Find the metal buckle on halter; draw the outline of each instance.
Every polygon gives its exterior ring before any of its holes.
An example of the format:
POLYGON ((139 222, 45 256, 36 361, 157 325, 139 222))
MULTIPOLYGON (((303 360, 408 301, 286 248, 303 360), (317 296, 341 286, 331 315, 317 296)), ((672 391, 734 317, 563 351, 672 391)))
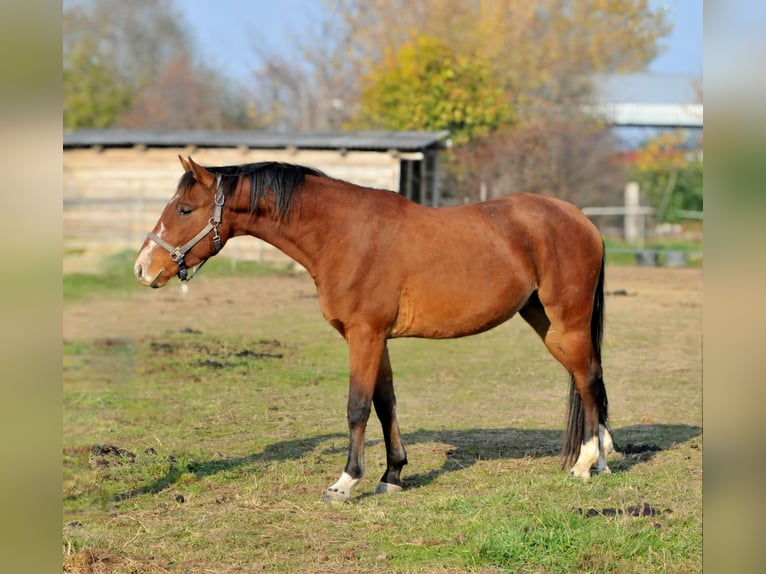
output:
POLYGON ((183 260, 184 253, 181 251, 179 247, 175 247, 170 253, 170 257, 175 263, 179 260, 183 260))

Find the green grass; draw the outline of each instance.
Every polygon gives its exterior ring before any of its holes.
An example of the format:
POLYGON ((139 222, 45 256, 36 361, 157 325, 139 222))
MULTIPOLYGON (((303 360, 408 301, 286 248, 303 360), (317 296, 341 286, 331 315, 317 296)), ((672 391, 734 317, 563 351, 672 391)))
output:
MULTIPOLYGON (((400 422, 410 462, 403 472, 407 490, 395 496, 372 495, 386 462, 382 436, 374 414, 367 431, 366 476, 349 505, 323 505, 321 492, 338 478, 346 458, 345 402, 348 371, 345 345, 313 306, 301 300, 278 312, 266 309, 253 324, 241 325, 222 312, 215 327, 194 333, 179 329, 172 316, 158 316, 151 331, 139 336, 82 336, 64 341, 63 563, 71 572, 381 572, 685 572, 702 571, 701 398, 697 309, 681 306, 672 329, 656 329, 660 318, 650 310, 630 315, 619 306, 634 299, 612 299, 604 347, 614 435, 618 445, 652 445, 655 449, 614 458, 613 474, 596 476, 585 485, 560 470, 558 454, 565 407, 566 375, 523 322, 514 320, 480 336, 452 341, 396 340, 390 346, 397 387, 400 422), (627 509, 643 502, 663 511, 657 516, 587 516, 587 510, 627 509), (93 446, 113 445, 128 451, 123 455, 93 453, 93 446), (646 361, 672 346, 671 366, 646 361), (655 399, 659 379, 664 395, 655 399)), ((89 295, 92 306, 119 293, 108 289, 89 295)))
POLYGON ((626 242, 620 238, 610 237, 604 237, 606 252, 606 264, 611 265, 637 265, 636 253, 640 251, 658 251, 658 265, 664 265, 667 252, 682 252, 687 254, 687 267, 703 267, 703 246, 701 242, 691 240, 675 239, 651 239, 646 241, 641 245, 634 242, 626 242))

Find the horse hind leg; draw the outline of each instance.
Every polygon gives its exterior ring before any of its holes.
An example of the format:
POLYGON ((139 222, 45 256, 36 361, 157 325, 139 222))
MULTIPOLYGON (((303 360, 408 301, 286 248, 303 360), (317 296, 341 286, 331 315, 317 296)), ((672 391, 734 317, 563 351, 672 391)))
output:
POLYGON ((536 291, 520 311, 520 315, 539 335, 552 355, 569 371, 571 380, 568 421, 563 454, 565 466, 572 465, 570 473, 587 481, 590 477, 590 468, 595 465, 598 472, 610 473, 606 461, 607 455, 614 450, 612 438, 607 426, 607 414, 608 406, 605 387, 602 379, 599 353, 591 339, 590 327, 568 326, 553 313, 553 323, 536 291))
POLYGON ((597 472, 610 473, 605 457, 613 450, 613 442, 607 426, 607 413, 608 403, 604 384, 598 368, 592 368, 584 373, 576 371, 572 373, 572 388, 570 394, 570 413, 567 434, 568 440, 565 446, 565 464, 571 463, 576 455, 576 460, 570 470, 571 474, 586 481, 590 478, 591 468, 595 466, 597 472))

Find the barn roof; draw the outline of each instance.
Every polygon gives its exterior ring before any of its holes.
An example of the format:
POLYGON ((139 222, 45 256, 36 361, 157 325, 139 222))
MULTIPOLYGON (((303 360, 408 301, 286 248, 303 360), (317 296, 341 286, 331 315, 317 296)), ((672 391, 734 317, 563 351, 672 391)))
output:
POLYGON ((431 148, 445 146, 449 131, 427 132, 406 131, 402 132, 382 131, 307 133, 278 133, 255 131, 170 130, 87 129, 64 134, 63 148, 100 147, 130 147, 141 145, 148 147, 183 147, 187 146, 208 147, 244 147, 256 149, 282 149, 349 150, 380 151, 396 150, 406 152, 421 151, 431 148))
POLYGON ((701 78, 690 76, 638 73, 628 74, 593 75, 595 100, 592 104, 584 106, 585 111, 605 118, 608 123, 618 126, 703 128, 703 108, 701 86, 701 78))

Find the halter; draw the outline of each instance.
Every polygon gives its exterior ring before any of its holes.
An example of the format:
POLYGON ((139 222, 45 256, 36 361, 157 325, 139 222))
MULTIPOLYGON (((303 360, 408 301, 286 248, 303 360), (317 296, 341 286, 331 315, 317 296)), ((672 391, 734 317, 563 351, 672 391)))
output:
POLYGON ((193 268, 191 274, 188 274, 186 265, 184 261, 184 256, 198 243, 212 231, 213 233, 214 250, 211 256, 216 255, 221 249, 221 240, 217 230, 221 220, 222 208, 224 204, 224 195, 221 181, 222 177, 221 174, 216 174, 216 191, 214 197, 214 207, 213 214, 205 227, 190 240, 181 247, 174 247, 169 243, 151 231, 146 236, 170 253, 170 258, 179 266, 178 276, 181 281, 185 282, 191 280, 203 266, 207 259, 203 259, 198 265, 193 268))

